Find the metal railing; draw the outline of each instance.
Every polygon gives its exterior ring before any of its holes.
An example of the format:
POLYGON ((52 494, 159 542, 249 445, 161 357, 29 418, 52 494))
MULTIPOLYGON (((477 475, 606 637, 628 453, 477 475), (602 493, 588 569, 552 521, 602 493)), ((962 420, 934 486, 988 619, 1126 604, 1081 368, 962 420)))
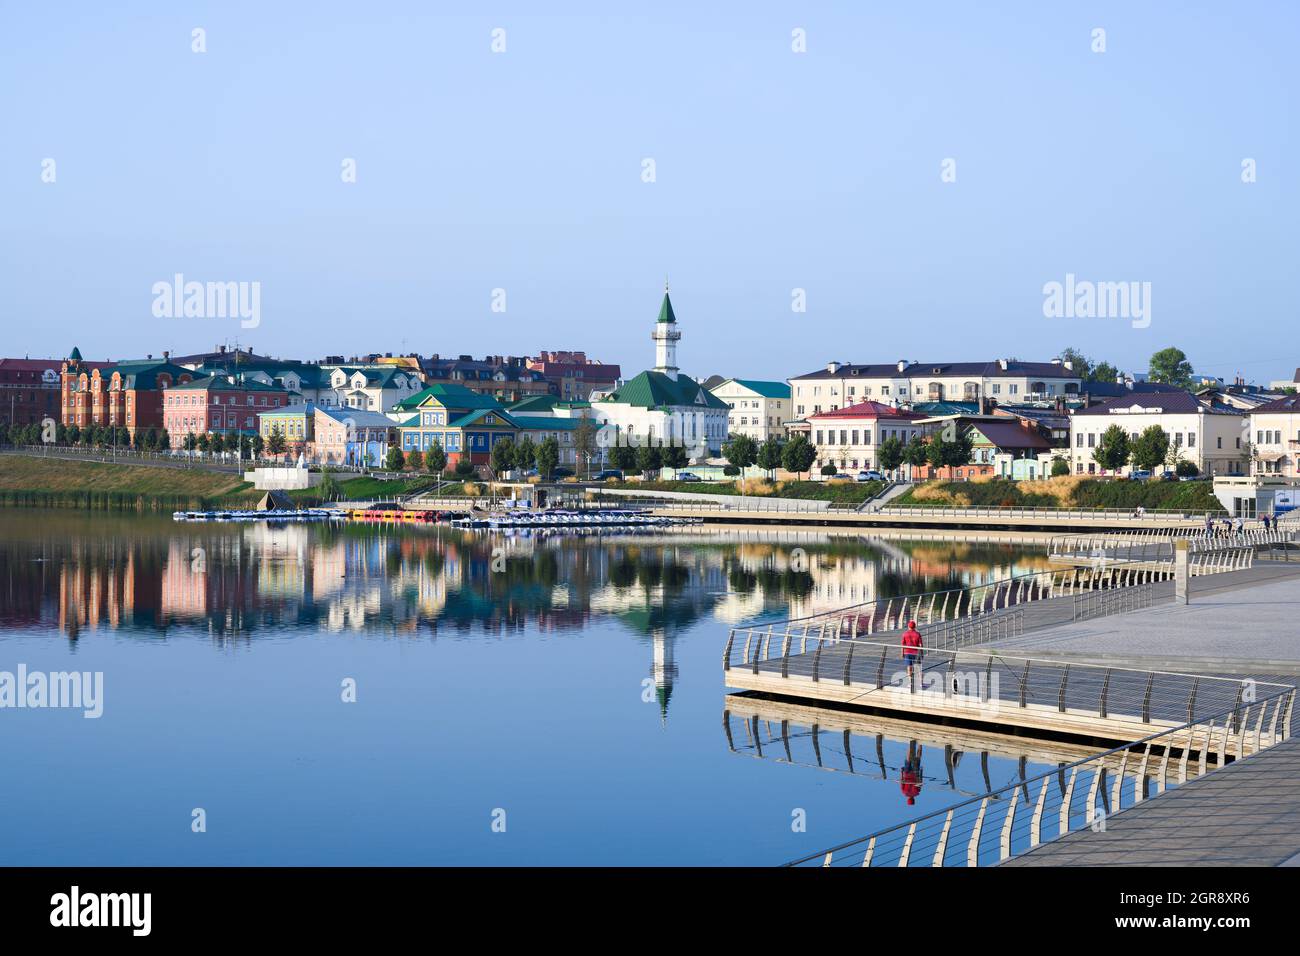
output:
POLYGON ((1186 520, 1204 520, 1204 511, 1193 511, 1185 509, 1145 509, 1140 513, 1133 509, 1027 507, 1015 506, 951 506, 916 504, 890 504, 878 509, 881 514, 903 514, 929 516, 943 516, 1053 518, 1099 518, 1132 519, 1155 518, 1186 520))
POLYGON ((1079 592, 1072 596, 1073 621, 1081 621, 1109 615, 1147 609, 1152 605, 1153 589, 1150 583, 1129 587, 1108 590, 1079 592))
POLYGON ((1085 826, 1095 827, 1106 818, 1135 805, 1159 793, 1268 748, 1289 737, 1296 688, 1284 688, 1251 702, 1239 699, 1229 707, 1097 754, 913 819, 790 862, 787 866, 977 866, 1001 863, 1085 826))

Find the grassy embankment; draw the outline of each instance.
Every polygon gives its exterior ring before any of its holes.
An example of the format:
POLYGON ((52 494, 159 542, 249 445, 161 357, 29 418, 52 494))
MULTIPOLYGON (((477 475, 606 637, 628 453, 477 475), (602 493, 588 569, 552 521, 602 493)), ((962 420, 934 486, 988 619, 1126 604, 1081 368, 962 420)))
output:
POLYGON ((742 495, 828 501, 839 504, 858 504, 879 492, 884 483, 878 481, 862 482, 843 480, 819 481, 779 481, 774 483, 766 480, 752 478, 722 483, 664 481, 614 482, 607 483, 608 488, 648 491, 670 491, 722 495, 742 495))
POLYGON ((203 509, 256 501, 259 493, 237 475, 194 469, 155 467, 6 455, 0 457, 0 505, 19 506, 148 511, 203 509))
MULTIPOLYGON (((238 476, 205 470, 144 465, 128 465, 12 455, 0 456, 0 505, 105 510, 148 511, 200 510, 252 507, 264 494, 238 476)), ((434 477, 418 474, 389 481, 364 476, 357 477, 335 473, 343 497, 351 501, 398 497, 434 487, 434 477)), ((307 507, 324 503, 318 487, 286 492, 296 505, 307 507)), ((439 494, 449 497, 471 494, 464 483, 446 483, 439 494)))
POLYGON ((1006 479, 991 477, 956 482, 939 480, 923 483, 891 501, 890 505, 944 507, 1021 507, 1103 509, 1130 509, 1141 506, 1149 510, 1182 510, 1192 512, 1222 513, 1224 509, 1212 493, 1212 483, 1208 481, 1176 482, 1145 482, 1090 479, 1075 476, 1062 476, 1043 480, 1014 482, 1006 479))

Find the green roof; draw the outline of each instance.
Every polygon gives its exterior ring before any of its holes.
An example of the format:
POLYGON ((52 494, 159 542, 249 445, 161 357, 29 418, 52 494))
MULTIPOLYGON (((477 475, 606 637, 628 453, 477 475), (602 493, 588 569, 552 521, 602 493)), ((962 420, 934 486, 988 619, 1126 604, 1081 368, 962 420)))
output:
POLYGON ((451 383, 436 383, 398 402, 393 406, 394 410, 401 411, 413 410, 426 404, 432 399, 436 399, 437 403, 449 409, 500 409, 501 405, 494 397, 477 393, 462 385, 451 383))
POLYGON ((647 408, 657 408, 667 406, 684 406, 719 409, 726 409, 728 405, 688 376, 680 376, 675 380, 664 373, 653 371, 644 371, 608 395, 602 402, 625 404, 647 408))
POLYGON ((520 400, 507 406, 507 410, 512 413, 519 412, 542 412, 549 411, 556 406, 558 399, 552 395, 534 395, 520 400))
POLYGON ((519 429, 527 430, 575 431, 581 423, 583 419, 575 418, 560 418, 547 416, 517 415, 512 414, 511 418, 519 429))
POLYGON ((173 386, 174 390, 206 390, 212 388, 231 390, 277 392, 286 391, 280 386, 268 385, 254 380, 246 379, 232 381, 229 375, 223 374, 218 374, 205 377, 197 378, 189 382, 173 386))
POLYGON ((675 316, 668 291, 665 291, 657 321, 660 323, 676 323, 675 316))
POLYGON ((733 382, 756 393, 765 398, 782 399, 788 399, 792 396, 789 384, 784 382, 742 379, 737 378, 729 380, 716 388, 720 388, 727 384, 733 382))
POLYGON ((464 427, 478 423, 480 419, 490 414, 495 414, 500 420, 500 424, 509 427, 514 427, 514 421, 499 407, 483 408, 471 411, 467 414, 449 422, 449 427, 464 427))
POLYGON ((82 356, 78 347, 74 346, 67 358, 71 361, 82 361, 82 356))

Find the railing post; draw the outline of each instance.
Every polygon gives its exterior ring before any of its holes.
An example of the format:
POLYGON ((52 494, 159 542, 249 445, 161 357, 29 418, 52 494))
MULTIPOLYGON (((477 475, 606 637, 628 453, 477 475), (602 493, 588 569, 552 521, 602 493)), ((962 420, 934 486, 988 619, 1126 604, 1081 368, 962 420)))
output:
POLYGON ((1150 709, 1151 697, 1155 673, 1149 672, 1145 690, 1142 708, 1142 721, 1145 723, 1150 723, 1150 709))

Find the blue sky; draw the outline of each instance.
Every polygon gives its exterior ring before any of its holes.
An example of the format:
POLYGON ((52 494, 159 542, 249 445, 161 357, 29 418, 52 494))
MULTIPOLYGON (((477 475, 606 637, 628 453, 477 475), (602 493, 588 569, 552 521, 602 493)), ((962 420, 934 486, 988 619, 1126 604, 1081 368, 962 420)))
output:
POLYGON ((1288 3, 1023 3, 635 5, 548 3, 561 14, 537 17, 534 4, 131 4, 124 8, 0 2, 0 353, 120 358, 238 341, 267 353, 308 357, 373 350, 492 354, 578 348, 634 371, 653 363, 649 334, 667 273, 683 335, 678 360, 689 373, 782 378, 836 361, 1047 359, 1068 345, 1135 371, 1160 347, 1183 347, 1199 372, 1269 381, 1297 367, 1295 286, 1300 162, 1295 124, 1297 5, 1288 3), (261 282, 261 325, 243 330, 236 319, 155 319, 150 287, 179 273, 194 280, 261 282), (1045 319, 1042 286, 1070 274, 1097 281, 1151 282, 1151 326, 1139 330, 1123 319, 1045 319), (206 30, 207 53, 191 52, 192 28, 206 30), (807 312, 791 312, 792 289, 806 289, 807 312), (1257 182, 1241 182, 1242 159, 1256 160, 1257 182), (791 52, 793 29, 806 30, 807 53, 791 52), (357 182, 341 181, 343 159, 356 159, 357 182), (956 183, 940 181, 944 159, 956 160, 956 183), (506 52, 492 53, 492 29, 505 29, 506 52), (506 289, 506 312, 490 310, 495 288, 506 289), (1106 52, 1092 52, 1095 27, 1106 29, 1106 52), (55 159, 56 182, 41 182, 44 159, 55 159), (642 182, 643 159, 655 160, 656 181, 642 182))

